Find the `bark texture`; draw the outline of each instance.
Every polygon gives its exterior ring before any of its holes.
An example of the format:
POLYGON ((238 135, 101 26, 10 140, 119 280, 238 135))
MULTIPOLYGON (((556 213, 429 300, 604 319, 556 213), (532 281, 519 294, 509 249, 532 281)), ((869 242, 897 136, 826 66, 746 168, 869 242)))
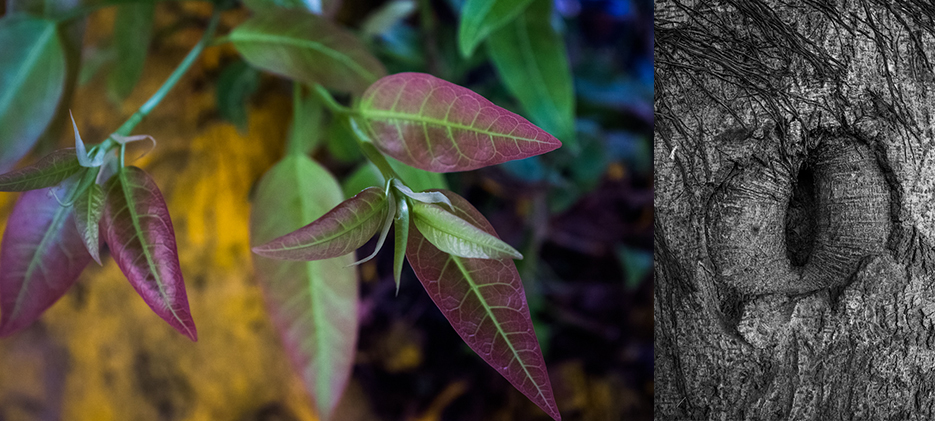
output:
POLYGON ((831 1, 725 0, 717 1, 657 1, 655 31, 655 275, 656 415, 658 419, 798 419, 935 419, 935 251, 930 240, 935 234, 935 121, 932 117, 935 82, 935 7, 926 2, 870 0, 831 1))

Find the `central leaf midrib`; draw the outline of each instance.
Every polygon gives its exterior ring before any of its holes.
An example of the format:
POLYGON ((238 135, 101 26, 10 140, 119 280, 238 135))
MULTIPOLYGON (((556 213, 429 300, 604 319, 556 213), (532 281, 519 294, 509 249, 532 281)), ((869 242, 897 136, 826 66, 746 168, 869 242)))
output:
POLYGON ((0 99, 0 115, 5 115, 7 110, 12 103, 13 99, 20 90, 23 84, 22 82, 28 77, 31 72, 27 71, 32 69, 41 56, 49 42, 49 38, 55 33, 55 25, 47 25, 40 37, 33 45, 33 49, 30 52, 12 81, 11 87, 0 99))
MULTIPOLYGON (((443 233, 464 241, 484 247, 488 247, 500 252, 507 252, 501 248, 495 246, 497 244, 483 243, 461 237, 455 233, 445 229, 444 230, 445 224, 435 224, 433 219, 425 217, 423 213, 417 212, 415 214, 417 222, 418 220, 428 225, 432 228, 443 233)), ((478 232, 489 235, 489 234, 478 228, 478 232)), ((492 238, 496 237, 490 236, 492 238)))
POLYGON ((245 42, 268 43, 278 44, 313 50, 330 57, 340 62, 362 76, 368 81, 372 81, 376 79, 375 75, 359 64, 348 56, 340 53, 322 43, 305 39, 294 38, 287 36, 271 34, 264 34, 256 32, 240 32, 236 31, 231 34, 231 40, 235 42, 240 41, 245 42))
POLYGON ((73 172, 76 168, 80 170, 80 165, 59 165, 51 167, 54 169, 47 171, 41 171, 31 176, 27 176, 27 178, 22 178, 16 181, 12 181, 6 182, 0 181, 0 188, 6 188, 12 186, 28 186, 32 183, 40 182, 44 180, 57 178, 59 174, 73 172))
POLYGON ((503 330, 492 310, 484 298, 480 293, 478 287, 473 280, 469 272, 464 266, 459 257, 451 255, 448 257, 453 260, 462 274, 465 280, 485 310, 488 316, 492 321, 498 332, 502 337, 513 354, 514 358, 519 362, 527 378, 531 380, 532 384, 536 387, 538 394, 543 397, 544 403, 549 404, 537 381, 531 375, 527 368, 526 364, 515 349, 512 342, 503 330))
POLYGON ((119 182, 127 204, 127 208, 137 239, 140 244, 140 249, 147 261, 148 266, 153 276, 160 295, 172 315, 189 334, 192 333, 186 324, 178 315, 168 297, 163 286, 163 281, 152 258, 146 245, 143 241, 143 231, 138 219, 132 194, 127 177, 127 170, 122 168, 119 172, 119 182))
POLYGON ((312 247, 338 238, 349 233, 358 228, 366 222, 373 218, 374 215, 379 212, 379 207, 371 207, 371 209, 377 209, 377 212, 372 212, 364 218, 361 218, 355 223, 348 228, 338 233, 323 239, 316 240, 311 243, 295 246, 285 246, 277 248, 272 248, 268 251, 288 251, 312 247))
POLYGON ((416 115, 385 110, 365 109, 360 112, 366 118, 372 120, 401 120, 425 124, 429 124, 463 130, 474 132, 490 136, 503 137, 511 139, 543 144, 548 143, 540 140, 481 129, 471 126, 449 122, 449 121, 433 119, 416 115))

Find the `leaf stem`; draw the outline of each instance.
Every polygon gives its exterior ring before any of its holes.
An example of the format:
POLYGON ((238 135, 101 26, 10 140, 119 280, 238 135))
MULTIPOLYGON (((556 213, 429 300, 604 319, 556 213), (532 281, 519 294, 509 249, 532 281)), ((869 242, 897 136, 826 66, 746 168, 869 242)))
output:
POLYGON ((207 29, 200 40, 193 48, 158 90, 114 133, 123 136, 128 136, 135 127, 146 116, 163 100, 168 93, 177 83, 187 71, 207 45, 216 30, 220 15, 218 11, 215 11, 211 18, 207 29))
POLYGON ((357 113, 353 110, 338 103, 325 87, 319 84, 316 84, 313 90, 317 96, 321 99, 325 106, 331 111, 337 114, 348 115, 357 113))
POLYGON ((301 114, 303 103, 302 99, 303 93, 303 88, 301 83, 295 82, 293 84, 293 113, 291 127, 286 146, 286 153, 290 155, 296 154, 303 155, 308 151, 306 149, 300 140, 301 136, 295 132, 297 125, 297 121, 302 118, 301 114))

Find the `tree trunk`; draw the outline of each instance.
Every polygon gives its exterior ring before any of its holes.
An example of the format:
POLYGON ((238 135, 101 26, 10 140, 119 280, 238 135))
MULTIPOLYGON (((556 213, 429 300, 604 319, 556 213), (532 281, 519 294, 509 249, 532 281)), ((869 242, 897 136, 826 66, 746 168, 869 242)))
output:
POLYGON ((935 7, 925 2, 893 2, 886 0, 801 1, 757 0, 656 1, 656 77, 654 162, 656 182, 655 273, 656 419, 797 419, 935 419, 935 253, 931 240, 935 235, 935 67, 935 7))

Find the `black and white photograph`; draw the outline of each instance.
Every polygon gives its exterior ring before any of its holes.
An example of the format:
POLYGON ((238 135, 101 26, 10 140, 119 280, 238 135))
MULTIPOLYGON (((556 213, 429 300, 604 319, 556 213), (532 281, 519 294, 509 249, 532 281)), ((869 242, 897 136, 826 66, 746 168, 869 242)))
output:
POLYGON ((925 1, 854 0, 831 1, 733 0, 711 1, 672 0, 655 2, 654 43, 654 218, 655 418, 665 420, 935 420, 935 119, 935 5, 925 1))

